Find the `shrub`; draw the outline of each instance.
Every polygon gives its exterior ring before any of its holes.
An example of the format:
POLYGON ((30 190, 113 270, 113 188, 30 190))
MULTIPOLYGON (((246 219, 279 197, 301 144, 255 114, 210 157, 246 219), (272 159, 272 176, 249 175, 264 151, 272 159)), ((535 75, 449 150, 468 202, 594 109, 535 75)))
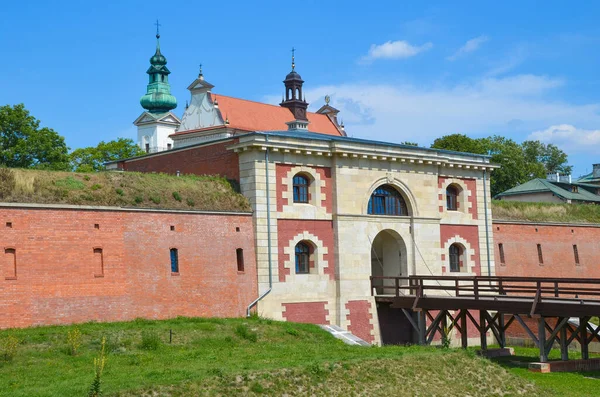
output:
POLYGON ((15 357, 19 343, 20 342, 18 338, 12 335, 8 335, 0 340, 0 355, 4 361, 11 361, 15 357))
POLYGON ((91 179, 89 175, 86 175, 83 177, 85 181, 89 181, 91 179))
POLYGON ((70 355, 76 355, 80 346, 81 346, 82 340, 82 336, 81 332, 77 326, 73 329, 68 331, 67 334, 67 342, 69 350, 70 355))
POLYGON ((135 196, 134 201, 137 204, 139 204, 143 202, 143 197, 139 196, 135 196))
POLYGON ((186 201, 188 205, 188 206, 193 207, 195 206, 195 204, 194 200, 188 198, 186 201))
POLYGON ((140 346, 141 349, 146 350, 157 350, 161 346, 162 342, 157 332, 148 330, 146 331, 142 331, 142 340, 140 346))
POLYGON ((124 194, 124 193, 123 189, 119 188, 118 188, 115 190, 118 195, 123 196, 124 194))
POLYGON ((102 188, 102 185, 98 184, 93 184, 90 189, 93 191, 94 191, 98 190, 102 188))
POLYGON ((298 330, 290 326, 286 326, 285 329, 285 333, 294 336, 299 336, 299 334, 300 334, 298 330))
POLYGON ((182 201, 182 199, 179 193, 177 192, 173 192, 172 194, 174 199, 180 202, 182 201))
POLYGON ((105 350, 106 338, 103 336, 101 344, 101 349, 99 357, 94 358, 94 368, 95 376, 89 391, 88 393, 88 397, 98 397, 102 395, 101 386, 101 379, 104 368, 106 363, 105 350))
POLYGON ((159 205, 161 201, 160 197, 154 196, 150 196, 150 201, 151 201, 155 204, 159 205))
POLYGON ((235 334, 241 338, 253 342, 257 342, 258 336, 256 332, 252 331, 244 324, 240 324, 236 327, 235 332, 235 334))

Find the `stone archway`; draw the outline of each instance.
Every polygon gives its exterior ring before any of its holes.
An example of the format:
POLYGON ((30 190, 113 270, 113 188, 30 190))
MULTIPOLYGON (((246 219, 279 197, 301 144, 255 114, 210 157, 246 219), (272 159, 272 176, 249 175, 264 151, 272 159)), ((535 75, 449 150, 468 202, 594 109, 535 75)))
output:
MULTIPOLYGON (((375 276, 396 277, 400 276, 404 277, 408 277, 408 260, 407 249, 403 239, 397 232, 388 229, 378 233, 371 245, 371 274, 375 276)), ((384 280, 383 283, 379 282, 376 284, 383 286, 377 288, 377 294, 391 294, 393 290, 385 287, 390 287, 395 285, 394 280, 384 280)), ((404 280, 402 284, 408 284, 404 280)))

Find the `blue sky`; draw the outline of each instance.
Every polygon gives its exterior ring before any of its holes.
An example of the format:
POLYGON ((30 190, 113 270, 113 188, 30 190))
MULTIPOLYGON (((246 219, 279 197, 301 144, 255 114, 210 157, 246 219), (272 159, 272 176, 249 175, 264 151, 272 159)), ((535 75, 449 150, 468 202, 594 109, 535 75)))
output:
POLYGON ((154 50, 155 19, 161 19, 161 50, 168 60, 172 90, 178 101, 177 115, 182 113, 189 94, 185 88, 196 76, 201 62, 206 79, 216 86, 214 92, 249 99, 277 103, 283 90, 282 80, 290 68, 290 47, 297 47, 296 66, 305 81, 305 92, 313 110, 322 105, 324 95, 330 94, 351 136, 397 142, 409 140, 428 147, 437 136, 458 132, 474 137, 500 134, 517 140, 534 139, 556 144, 568 153, 576 176, 591 170, 591 163, 600 162, 600 26, 596 21, 600 6, 597 2, 527 1, 484 2, 480 1, 401 2, 315 1, 290 2, 272 1, 187 2, 150 0, 142 2, 9 2, 0 8, 0 40, 2 55, 0 105, 24 103, 35 117, 64 136, 72 149, 120 137, 136 138, 132 122, 142 111, 138 100, 146 91, 148 61, 154 50))

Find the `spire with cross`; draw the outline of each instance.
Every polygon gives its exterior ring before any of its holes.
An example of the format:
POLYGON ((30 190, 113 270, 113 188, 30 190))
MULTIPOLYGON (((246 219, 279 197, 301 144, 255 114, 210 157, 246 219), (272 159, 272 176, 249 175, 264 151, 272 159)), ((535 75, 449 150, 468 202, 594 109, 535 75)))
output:
POLYGON ((292 71, 296 70, 295 69, 295 49, 293 46, 291 50, 292 54, 292 71))
POLYGON ((160 38, 159 27, 162 25, 158 22, 160 21, 157 19, 155 24, 156 26, 156 38, 158 39, 160 38))

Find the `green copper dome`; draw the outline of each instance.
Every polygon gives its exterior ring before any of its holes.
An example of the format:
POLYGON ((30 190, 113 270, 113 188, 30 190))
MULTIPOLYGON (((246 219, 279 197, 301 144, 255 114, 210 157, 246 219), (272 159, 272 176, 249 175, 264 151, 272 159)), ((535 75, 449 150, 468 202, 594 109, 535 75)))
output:
POLYGON ((149 75, 149 83, 147 86, 147 92, 140 100, 141 106, 145 109, 152 113, 162 113, 167 112, 177 107, 176 98, 170 93, 170 85, 168 82, 168 76, 170 72, 166 66, 167 62, 165 56, 161 54, 159 40, 161 36, 157 33, 156 37, 157 41, 156 52, 150 59, 150 66, 146 73, 149 75))

